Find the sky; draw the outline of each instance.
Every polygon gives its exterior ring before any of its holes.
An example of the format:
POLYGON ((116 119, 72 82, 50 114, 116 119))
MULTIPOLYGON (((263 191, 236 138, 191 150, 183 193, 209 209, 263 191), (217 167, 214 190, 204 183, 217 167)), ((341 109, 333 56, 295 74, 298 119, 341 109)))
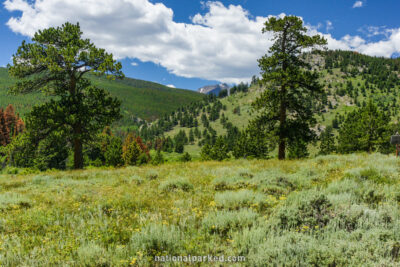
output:
POLYGON ((272 43, 272 35, 268 33, 262 34, 261 30, 265 21, 272 16, 296 15, 302 18, 310 34, 322 34, 327 40, 329 49, 351 50, 373 56, 392 57, 400 57, 400 20, 398 15, 400 8, 400 0, 247 0, 215 1, 179 0, 5 0, 0 4, 0 66, 6 66, 23 40, 29 41, 37 30, 61 25, 66 22, 79 22, 85 38, 89 38, 97 47, 103 48, 112 53, 122 63, 124 72, 127 77, 151 81, 174 87, 195 90, 203 86, 224 82, 230 84, 249 81, 253 75, 260 75, 257 59, 266 54, 272 43))

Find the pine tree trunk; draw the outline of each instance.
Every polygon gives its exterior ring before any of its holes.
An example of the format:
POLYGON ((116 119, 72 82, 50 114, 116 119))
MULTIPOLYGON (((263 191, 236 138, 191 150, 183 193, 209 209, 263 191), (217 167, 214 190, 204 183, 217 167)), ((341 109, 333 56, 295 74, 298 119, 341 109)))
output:
MULTIPOLYGON (((73 130, 74 138, 73 136, 74 154, 74 169, 83 169, 83 151, 82 153, 83 148, 81 136, 82 132, 82 126, 80 123, 76 123, 78 124, 73 125, 73 130)), ((71 96, 74 98, 76 97, 76 80, 74 72, 73 74, 72 72, 71 77, 69 91, 71 96)))
POLYGON ((286 117, 286 105, 284 101, 285 100, 281 100, 280 109, 280 126, 279 139, 278 158, 279 160, 283 160, 285 159, 286 143, 285 137, 286 117))
MULTIPOLYGON (((280 117, 279 121, 280 121, 279 137, 278 158, 280 160, 284 160, 285 158, 286 142, 285 138, 286 136, 285 130, 286 126, 286 93, 286 88, 285 84, 282 84, 281 92, 280 107, 280 117)), ((281 46, 281 50, 283 54, 286 54, 287 28, 285 28, 283 32, 283 38, 281 46)), ((282 67, 284 74, 287 70, 288 64, 284 59, 282 66, 282 67)))
POLYGON ((82 141, 80 137, 79 136, 81 133, 81 127, 78 126, 74 131, 75 136, 74 139, 74 169, 82 169, 83 167, 83 156, 82 149, 83 151, 82 141))

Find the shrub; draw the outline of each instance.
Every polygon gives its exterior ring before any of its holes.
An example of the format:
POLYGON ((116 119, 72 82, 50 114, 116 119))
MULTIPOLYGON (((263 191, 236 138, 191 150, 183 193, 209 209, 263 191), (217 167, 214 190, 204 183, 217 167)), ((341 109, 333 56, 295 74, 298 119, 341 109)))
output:
POLYGON ((212 182, 214 189, 218 191, 229 190, 233 190, 235 189, 247 187, 250 183, 245 178, 238 176, 233 176, 231 177, 220 177, 213 180, 212 182))
POLYGON ((149 151, 146 145, 144 145, 142 140, 140 137, 136 137, 132 134, 129 134, 125 139, 122 149, 123 153, 122 152, 122 157, 126 165, 138 165, 142 164, 147 163, 150 159, 149 151))
POLYGON ((235 192, 230 191, 218 193, 215 196, 215 201, 217 206, 221 208, 234 209, 238 209, 244 207, 248 207, 252 206, 254 207, 261 208, 265 207, 268 203, 266 201, 266 197, 262 194, 250 190, 244 189, 239 191, 235 192))
POLYGON ((104 154, 105 162, 107 166, 122 166, 124 162, 122 156, 123 151, 122 148, 122 143, 120 139, 115 137, 111 139, 111 141, 106 150, 104 154))
POLYGON ((188 162, 192 160, 192 159, 189 153, 187 152, 185 152, 180 159, 181 162, 188 162))
POLYGON ((34 167, 34 161, 33 163, 35 151, 32 141, 28 135, 24 133, 17 136, 17 137, 13 138, 11 143, 6 147, 5 151, 7 159, 7 163, 12 166, 19 167, 34 167))
POLYGON ((356 195, 359 201, 362 202, 372 205, 377 205, 381 202, 382 202, 384 198, 384 194, 382 193, 377 192, 375 189, 371 188, 364 188, 359 191, 356 192, 356 195))
POLYGON ((310 230, 316 227, 321 228, 327 225, 332 216, 331 213, 332 209, 332 205, 325 195, 317 195, 308 200, 301 200, 295 204, 290 208, 285 208, 280 211, 279 215, 279 225, 281 229, 291 229, 296 228, 306 230, 310 230))
POLYGON ((148 255, 152 256, 166 253, 169 254, 178 254, 183 237, 183 235, 179 229, 174 226, 170 226, 155 224, 151 224, 147 225, 139 232, 133 234, 130 241, 135 251, 144 251, 148 255))
MULTIPOLYGON (((280 196, 289 194, 289 193, 297 188, 297 185, 294 184, 293 180, 301 180, 297 178, 303 178, 303 175, 297 173, 291 175, 295 176, 291 179, 287 177, 281 175, 281 173, 273 173, 274 177, 276 174, 276 178, 266 180, 265 177, 263 181, 263 176, 259 177, 256 177, 255 182, 260 183, 259 188, 262 189, 263 193, 270 195, 272 195, 278 197, 280 196)), ((310 180, 309 178, 306 180, 310 180)))
POLYGON ((158 178, 159 176, 158 172, 154 170, 149 170, 146 174, 146 178, 150 180, 154 180, 158 178))
POLYGON ((393 181, 392 177, 390 177, 389 169, 378 170, 377 168, 369 167, 367 168, 357 168, 347 171, 346 176, 351 178, 355 178, 361 182, 367 181, 371 181, 375 183, 381 184, 385 184, 392 183, 393 181))
POLYGON ((78 261, 80 265, 87 266, 106 266, 107 262, 105 258, 106 250, 99 245, 93 242, 89 243, 86 243, 81 245, 77 250, 78 261))
POLYGON ((141 185, 144 181, 141 177, 137 175, 133 175, 130 179, 131 181, 137 185, 141 185))
POLYGON ((245 169, 244 169, 239 172, 239 176, 243 177, 244 178, 249 178, 249 179, 254 177, 254 176, 249 170, 245 169))
POLYGON ((68 148, 65 144, 65 135, 61 132, 53 132, 48 136, 39 142, 37 146, 33 162, 35 162, 33 166, 43 171, 43 170, 55 168, 56 169, 66 169, 66 163, 68 155, 68 148))
POLYGON ((147 163, 148 161, 149 163, 149 159, 148 155, 147 155, 144 153, 143 153, 139 155, 137 162, 138 165, 142 165, 147 163))
POLYGON ((49 176, 38 175, 34 176, 32 180, 32 184, 39 185, 45 185, 49 183, 52 179, 52 177, 50 176, 49 176))
POLYGON ((338 229, 342 229, 348 232, 351 232, 357 229, 360 220, 363 216, 364 215, 364 211, 362 210, 358 210, 354 212, 353 210, 347 210, 349 211, 344 211, 339 214, 336 218, 335 217, 331 223, 331 224, 336 226, 338 229))
POLYGON ((228 231, 232 230, 236 230, 245 227, 251 227, 255 222, 258 217, 258 214, 252 210, 248 209, 244 209, 239 211, 224 211, 210 212, 207 216, 203 218, 202 223, 202 228, 211 233, 216 233, 222 235, 226 235, 228 231))
POLYGON ((136 165, 138 164, 139 156, 140 156, 142 152, 141 152, 139 144, 138 144, 134 141, 124 144, 123 151, 123 159, 126 165, 136 165))
POLYGON ((165 161, 163 156, 160 150, 157 150, 156 156, 153 158, 152 163, 154 165, 159 165, 164 163, 164 161, 165 161))
POLYGON ((248 255, 250 251, 251 250, 255 250, 264 242, 267 235, 267 229, 264 224, 263 226, 244 227, 241 231, 236 231, 232 236, 233 240, 235 240, 234 245, 235 248, 238 253, 238 255, 248 255))
POLYGON ((360 172, 360 174, 359 178, 362 180, 369 180, 373 181, 377 183, 387 183, 388 181, 386 178, 386 177, 381 176, 380 173, 376 172, 378 171, 372 168, 368 168, 370 169, 365 169, 360 172))
POLYGON ((189 191, 193 189, 193 185, 187 180, 183 178, 179 178, 175 179, 170 179, 165 181, 160 184, 159 188, 161 191, 168 192, 179 190, 185 191, 189 191))
POLYGON ((19 194, 6 192, 7 193, 4 193, 0 194, 0 210, 4 209, 27 208, 31 207, 32 203, 30 199, 24 196, 19 194))

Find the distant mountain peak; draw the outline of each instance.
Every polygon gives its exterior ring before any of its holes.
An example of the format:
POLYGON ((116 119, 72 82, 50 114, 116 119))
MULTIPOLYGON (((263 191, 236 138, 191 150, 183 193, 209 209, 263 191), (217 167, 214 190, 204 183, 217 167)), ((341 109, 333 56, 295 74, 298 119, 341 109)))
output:
POLYGON ((205 86, 198 89, 198 93, 199 92, 203 94, 214 94, 218 96, 219 92, 223 90, 228 90, 229 92, 230 87, 226 84, 224 83, 220 83, 222 84, 211 85, 205 86))

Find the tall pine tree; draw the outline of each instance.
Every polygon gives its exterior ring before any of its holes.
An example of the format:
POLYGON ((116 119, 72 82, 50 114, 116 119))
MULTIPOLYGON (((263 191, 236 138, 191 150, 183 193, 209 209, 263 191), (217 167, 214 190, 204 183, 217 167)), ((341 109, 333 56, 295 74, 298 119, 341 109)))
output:
POLYGON ((313 49, 319 46, 326 45, 326 40, 319 35, 311 36, 307 34, 307 30, 303 25, 303 21, 299 18, 295 16, 286 16, 282 18, 272 17, 265 22, 265 26, 262 31, 264 33, 272 33, 274 42, 266 55, 259 59, 259 65, 262 71, 262 78, 261 83, 267 88, 254 104, 255 109, 262 111, 262 115, 268 119, 265 120, 268 129, 272 135, 276 137, 278 141, 278 159, 285 159, 286 155, 287 143, 296 145, 301 141, 306 143, 312 140, 316 136, 311 129, 315 122, 314 116, 315 102, 320 100, 323 93, 322 87, 318 82, 318 73, 309 71, 311 67, 309 63, 302 59, 301 54, 307 49, 313 49))
POLYGON ((11 89, 12 93, 21 94, 39 91, 56 96, 48 102, 40 106, 35 106, 28 117, 27 126, 32 134, 36 134, 35 139, 41 140, 57 132, 62 133, 65 138, 72 145, 74 153, 74 169, 83 168, 83 144, 92 139, 94 135, 120 117, 120 101, 112 97, 104 90, 91 85, 90 81, 84 77, 88 73, 94 73, 100 75, 107 74, 109 78, 123 77, 121 70, 122 66, 114 60, 112 54, 106 53, 104 49, 99 49, 87 39, 83 39, 79 24, 66 23, 60 27, 41 30, 36 33, 32 39, 32 43, 23 42, 13 57, 13 65, 8 67, 11 75, 19 80, 11 89))

